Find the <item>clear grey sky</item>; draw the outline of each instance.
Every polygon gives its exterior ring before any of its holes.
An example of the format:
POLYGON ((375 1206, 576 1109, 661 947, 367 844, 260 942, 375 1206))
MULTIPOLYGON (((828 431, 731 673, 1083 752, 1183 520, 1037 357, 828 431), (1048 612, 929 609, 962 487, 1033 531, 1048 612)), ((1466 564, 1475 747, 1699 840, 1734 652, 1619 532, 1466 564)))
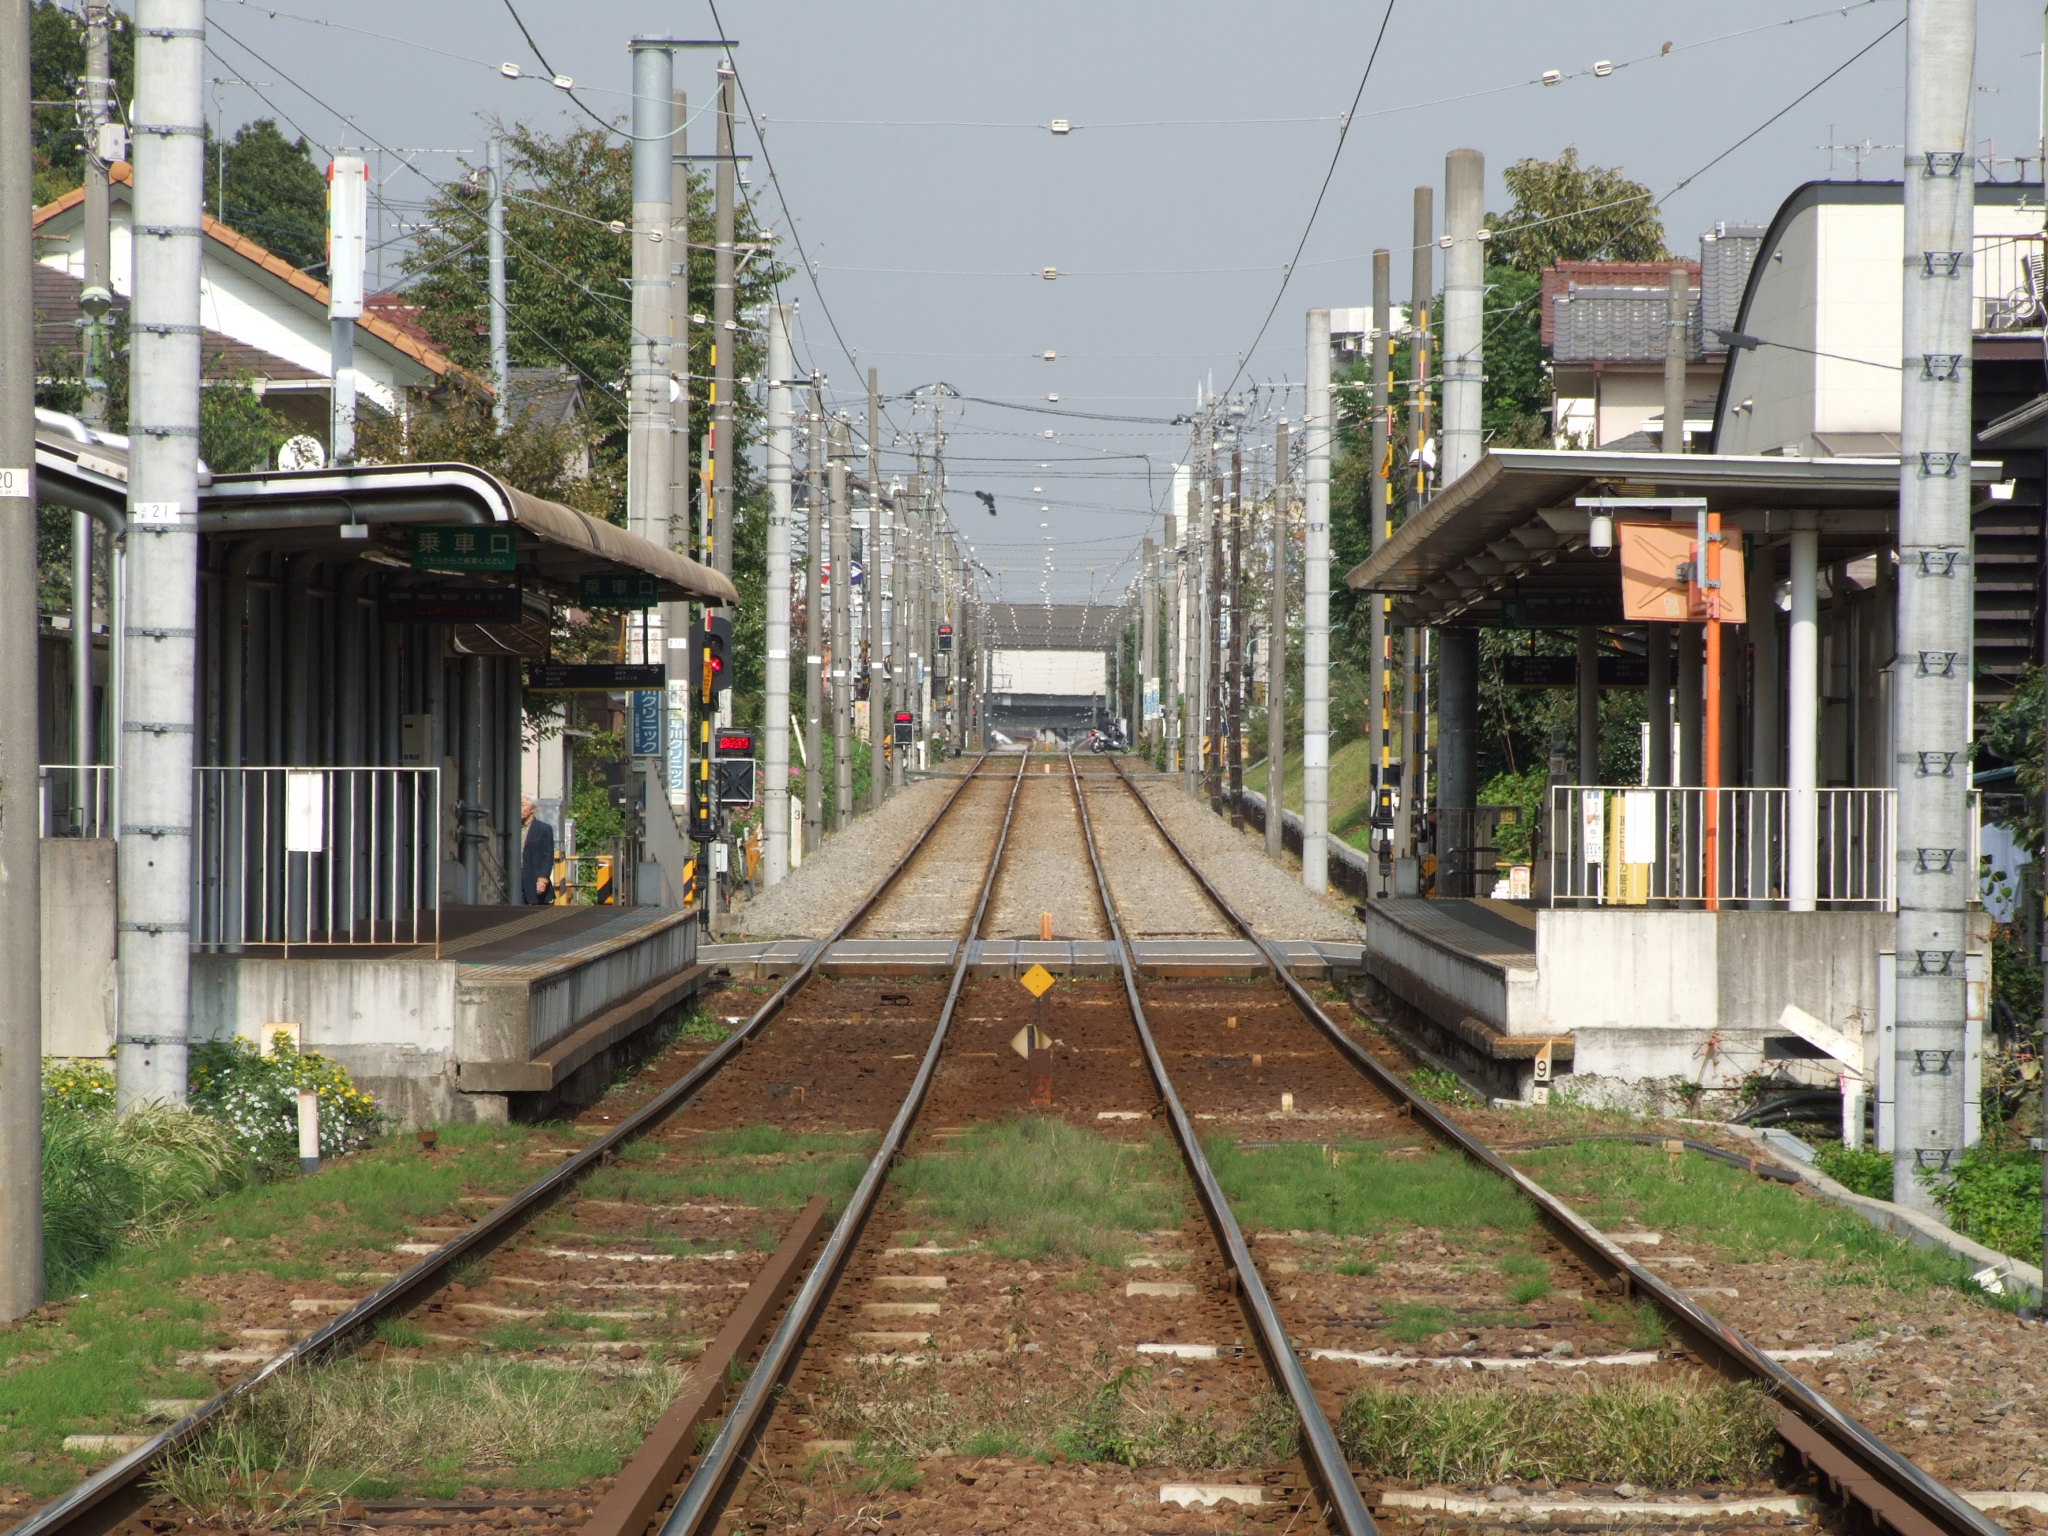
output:
MULTIPOLYGON (((1716 166, 1673 190, 1904 16, 1903 0, 1856 3, 1810 20, 1814 0, 1727 0, 1713 8, 1661 0, 1398 0, 1315 233, 1261 343, 1247 356, 1304 225, 1383 15, 1381 0, 1225 5, 1209 0, 825 3, 821 0, 723 0, 719 7, 798 233, 820 271, 788 285, 801 307, 800 358, 847 398, 861 387, 824 314, 890 394, 941 379, 967 395, 1158 419, 1189 409, 1199 383, 1241 380, 1282 390, 1301 377, 1305 310, 1366 302, 1370 248, 1394 248, 1397 299, 1405 299, 1411 187, 1441 181, 1444 152, 1465 145, 1484 151, 1496 211, 1501 167, 1575 144, 1589 162, 1618 166, 1664 195, 1667 237, 1682 254, 1717 220, 1762 222, 1804 180, 1853 174, 1853 158, 1826 145, 1901 140, 1904 54, 1901 30, 1716 166), (1532 83, 1551 68, 1572 77, 1552 88, 1532 83)), ((209 1, 217 75, 244 79, 208 87, 225 128, 280 107, 320 145, 478 150, 492 118, 560 127, 581 117, 550 85, 501 77, 499 62, 539 69, 502 0, 209 1)), ((1050 545, 1051 593, 1063 602, 1121 588, 1185 445, 1185 429, 1032 415, 976 404, 948 414, 953 513, 1015 601, 1036 598, 1050 545), (995 519, 968 493, 995 493, 995 519)), ((630 35, 716 36, 705 0, 513 0, 540 48, 600 115, 624 115, 630 35)), ((1980 0, 1978 153, 2036 152, 2042 15, 2032 0, 1980 0)), ((386 155, 386 194, 397 213, 418 209, 425 184, 386 155)), ((781 226, 784 212, 758 157, 748 179, 764 218, 781 226)), ((679 71, 693 102, 709 95, 713 58, 698 52, 679 71)), ((1878 147, 1863 174, 1895 177, 1900 151, 1878 147)), ((458 160, 437 152, 413 157, 426 173, 451 174, 458 160)), ((1260 406, 1299 419, 1300 395, 1277 393, 1260 406)), ((897 426, 929 428, 894 405, 897 426)))

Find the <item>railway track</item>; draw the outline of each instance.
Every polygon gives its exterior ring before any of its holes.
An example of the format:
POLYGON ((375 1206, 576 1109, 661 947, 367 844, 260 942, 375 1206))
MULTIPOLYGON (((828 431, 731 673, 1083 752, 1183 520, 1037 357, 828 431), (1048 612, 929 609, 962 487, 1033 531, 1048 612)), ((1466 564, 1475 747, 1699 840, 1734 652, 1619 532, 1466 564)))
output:
MULTIPOLYGON (((861 989, 856 1007, 845 982, 817 975, 819 958, 839 939, 868 931, 882 903, 906 874, 930 878, 934 841, 988 835, 988 801, 1005 793, 1018 774, 976 761, 899 863, 746 1021, 625 1118, 512 1196, 449 1228, 419 1228, 394 1251, 391 1270, 348 1273, 290 1298, 290 1312, 243 1347, 201 1352, 185 1364, 230 1379, 216 1395, 12 1528, 20 1535, 111 1531, 148 1503, 165 1468, 285 1378, 360 1357, 394 1368, 441 1367, 540 1339, 573 1368, 630 1380, 664 1357, 686 1356, 730 1315, 780 1302, 774 1269, 800 1270, 805 1251, 785 1255, 788 1237, 819 1217, 812 1211, 784 1234, 787 1215, 682 1197, 641 1196, 636 1190, 690 1186, 734 1158, 732 1133, 773 1122, 801 1137, 806 1127, 844 1135, 872 1121, 869 1100, 893 1103, 900 1090, 893 1041, 928 1024, 939 1006, 929 987, 897 986, 890 1007, 875 1007, 872 987, 861 989), (882 1059, 849 1088, 836 1081, 841 1054, 882 1059), (687 1104, 700 1111, 680 1126, 673 1118, 687 1104), (288 1333, 303 1335, 281 1351, 273 1340, 288 1333)), ((425 1529, 476 1524, 474 1500, 364 1508, 365 1523, 425 1529)))
MULTIPOLYGON (((1181 851, 1119 764, 1066 764, 1053 776, 1027 756, 1014 773, 977 763, 900 864, 738 1031, 614 1129, 195 1414, 15 1529, 26 1532, 109 1530, 144 1501, 151 1474, 279 1373, 347 1354, 391 1318, 426 1319, 435 1338, 373 1352, 459 1355, 499 1328, 539 1321, 567 1288, 609 1304, 574 1309, 630 1337, 592 1340, 592 1360, 621 1366, 717 1329, 685 1394, 595 1512, 574 1497, 359 1505, 350 1524, 406 1529, 523 1528, 600 1531, 872 1528, 966 1529, 966 1512, 1006 1505, 1027 1526, 1123 1512, 1147 1531, 1213 1530, 1248 1517, 1361 1534, 1377 1529, 1334 1422, 1349 1394, 1376 1380, 1415 1385, 1460 1372, 1670 1371, 1688 1360, 1767 1395, 1789 1458, 1849 1522, 1911 1535, 1988 1536, 2001 1528, 1868 1433, 1477 1141, 1340 1027, 1181 851), (1118 977, 1061 984, 1051 1027, 1055 1115, 1132 1146, 1168 1130, 1201 1217, 1149 1233, 1119 1296, 1101 1294, 1100 1266, 934 1243, 891 1177, 906 1152, 934 1153, 1023 1100, 1023 1074, 1008 1040, 1032 1011, 1012 978, 972 975, 974 937, 1031 937, 1030 908, 1049 897, 1041 872, 1004 861, 1014 836, 1036 863, 1066 860, 1064 936, 1110 939, 1118 977), (856 1448, 831 1437, 819 1405, 845 1407, 866 1385, 976 1374, 1018 1394, 1086 1368, 1129 1380, 1137 1364, 1156 1404, 1187 1417, 1285 1413, 1299 1454, 1267 1454, 1241 1465, 1167 1468, 1165 1484, 1077 1459, 982 1458, 915 1492, 835 1464, 856 1448), (1338 1233, 1242 1229, 1226 1184, 1255 1199, 1260 1162, 1312 1149, 1336 1162, 1368 1145, 1394 1169, 1436 1147, 1525 1202, 1540 1227, 1527 1246, 1562 1285, 1515 1317, 1487 1316, 1442 1280, 1465 1254, 1432 1265, 1444 1326, 1402 1347, 1366 1321, 1389 1316, 1395 1290, 1338 1233), (682 1178, 721 1152, 720 1137, 768 1122, 788 1134, 853 1137, 886 1121, 835 1224, 814 1200, 765 1255, 709 1252, 732 1207, 662 1211, 578 1193, 630 1147, 641 1181, 682 1178), (1240 934, 1263 956, 1263 977, 1223 983, 1140 978, 1117 900, 1120 868, 1161 859, 1207 904, 1180 931, 1240 934), (971 915, 944 986, 819 978, 816 961, 838 937, 926 924, 939 904, 960 911, 964 866, 979 873, 971 915), (1653 1308, 1684 1353, 1625 1348, 1637 1304, 1653 1308), (1561 1335, 1539 1362, 1520 1343, 1553 1312, 1561 1335), (647 1281, 656 1252, 688 1259, 689 1281, 647 1281), (1222 1170, 1204 1143, 1203 1125, 1234 1133, 1222 1170), (726 1385, 781 1316, 727 1411, 726 1385), (650 1216, 674 1217, 657 1242, 644 1236, 650 1216), (1094 888, 1092 911, 1074 910, 1076 883, 1094 888), (667 1305, 615 1305, 656 1293, 667 1305)), ((1786 1499, 1691 1511, 1724 1532, 1787 1521, 1786 1499)), ((1455 1514, 1381 1500, 1380 1520, 1401 1525, 1455 1514)), ((834 1153, 849 1181, 854 1154, 834 1153)))

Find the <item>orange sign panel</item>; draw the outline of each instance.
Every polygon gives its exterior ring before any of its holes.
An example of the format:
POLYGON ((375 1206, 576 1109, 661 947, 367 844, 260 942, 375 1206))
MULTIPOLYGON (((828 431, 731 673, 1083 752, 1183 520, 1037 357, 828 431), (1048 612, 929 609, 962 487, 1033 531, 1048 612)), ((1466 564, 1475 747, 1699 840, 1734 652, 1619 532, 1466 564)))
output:
MULTIPOLYGON (((1617 525, 1624 617, 1633 620, 1680 623, 1704 621, 1705 613, 1694 606, 1691 589, 1680 568, 1693 559, 1697 528, 1691 523, 1655 524, 1623 522, 1617 525)), ((1747 622, 1745 567, 1738 535, 1729 535, 1720 557, 1720 617, 1724 623, 1747 622)))

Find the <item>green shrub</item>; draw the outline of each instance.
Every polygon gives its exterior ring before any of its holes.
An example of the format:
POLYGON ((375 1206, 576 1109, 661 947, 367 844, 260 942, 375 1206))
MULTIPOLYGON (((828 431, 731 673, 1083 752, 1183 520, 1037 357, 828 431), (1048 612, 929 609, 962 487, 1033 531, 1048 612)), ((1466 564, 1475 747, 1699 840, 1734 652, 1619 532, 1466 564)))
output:
POLYGON ((1819 1169, 1853 1192, 1870 1198, 1890 1200, 1893 1192, 1893 1158, 1891 1154, 1871 1149, 1851 1148, 1836 1144, 1827 1144, 1816 1147, 1814 1161, 1819 1169))
POLYGON ((43 1137, 44 1267, 50 1290, 64 1294, 124 1242, 146 1237, 183 1209, 235 1186, 242 1177, 243 1154, 219 1122, 172 1107, 152 1106, 119 1118, 112 1113, 110 1085, 105 1107, 73 1108, 79 1089, 71 1084, 46 1093, 43 1137))
POLYGON ((2042 1155, 2028 1150, 1999 1152, 1976 1146, 1965 1151, 1947 1180, 1929 1179, 1933 1193, 1949 1224, 1962 1234, 2006 1254, 2038 1263, 2042 1250, 2042 1155))
POLYGON ((355 1087, 345 1067, 316 1053, 300 1052, 280 1033, 269 1056, 262 1055, 252 1042, 239 1038, 202 1042, 191 1048, 190 1101, 192 1108, 219 1120, 258 1165, 269 1171, 290 1168, 297 1159, 297 1094, 303 1088, 319 1093, 321 1157, 335 1157, 366 1145, 382 1127, 386 1118, 371 1095, 355 1087))

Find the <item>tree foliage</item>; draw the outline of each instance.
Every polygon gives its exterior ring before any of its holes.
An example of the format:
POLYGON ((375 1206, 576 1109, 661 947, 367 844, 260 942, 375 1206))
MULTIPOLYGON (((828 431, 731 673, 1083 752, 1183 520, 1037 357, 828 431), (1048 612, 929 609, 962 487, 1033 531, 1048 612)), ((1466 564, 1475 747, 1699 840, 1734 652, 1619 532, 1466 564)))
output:
MULTIPOLYGON (((83 17, 52 0, 35 0, 30 17, 31 96, 39 105, 32 107, 33 196, 37 204, 45 204, 81 185, 86 171, 78 94, 87 54, 83 17)), ((109 41, 115 97, 119 103, 133 100, 133 32, 128 20, 117 13, 113 17, 109 41)))
POLYGON ((326 257, 327 199, 325 177, 305 139, 288 140, 272 119, 260 118, 240 126, 232 139, 207 138, 204 193, 209 213, 299 268, 324 273, 326 257))
POLYGON ((1615 169, 1581 164, 1576 147, 1567 145, 1555 161, 1526 158, 1507 167, 1501 178, 1514 200, 1505 215, 1488 214, 1487 225, 1493 231, 1490 252, 1493 261, 1535 276, 1545 268, 1567 260, 1662 261, 1671 259, 1650 188, 1615 169))

